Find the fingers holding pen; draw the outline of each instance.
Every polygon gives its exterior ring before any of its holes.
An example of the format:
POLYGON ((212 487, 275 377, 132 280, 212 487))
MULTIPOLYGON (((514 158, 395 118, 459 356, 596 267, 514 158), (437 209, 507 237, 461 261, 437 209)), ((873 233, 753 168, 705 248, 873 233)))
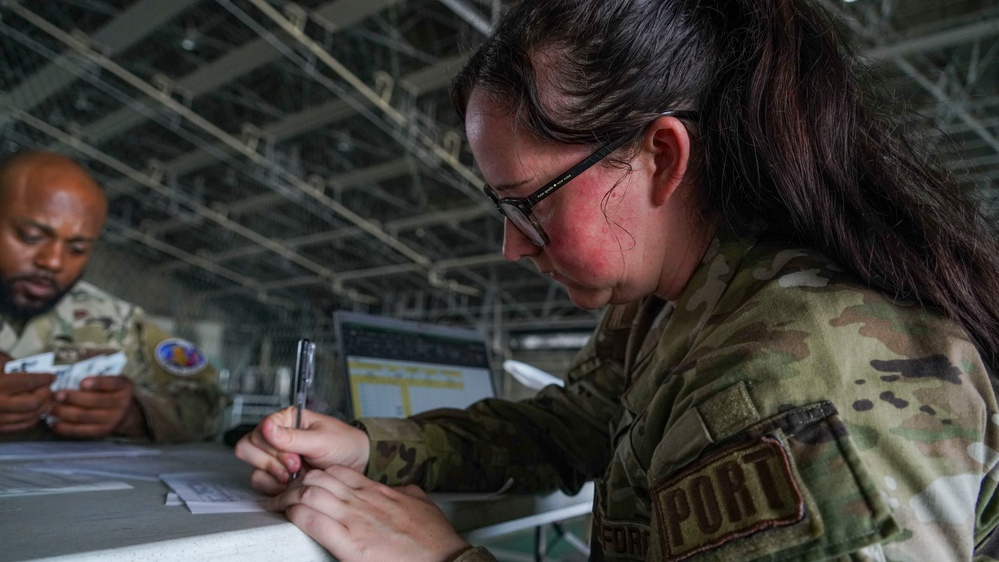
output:
POLYGON ((364 431, 331 417, 306 410, 302 411, 302 427, 295 430, 296 410, 292 407, 276 412, 265 419, 236 444, 236 456, 256 469, 250 481, 256 490, 269 494, 279 493, 291 480, 293 474, 308 468, 324 469, 334 465, 345 465, 360 471, 366 467, 369 455, 370 440, 364 431))
POLYGON ((333 465, 345 465, 361 472, 367 464, 369 454, 370 442, 365 432, 333 417, 306 410, 301 411, 301 429, 295 429, 296 413, 294 408, 287 408, 269 417, 260 427, 262 435, 274 449, 291 455, 280 458, 290 472, 306 468, 317 468, 324 469, 333 465))
POLYGON ((291 479, 291 474, 301 469, 301 458, 297 453, 289 452, 287 447, 294 444, 285 433, 292 431, 284 428, 282 424, 287 422, 287 410, 282 410, 266 418, 254 429, 236 444, 235 455, 255 469, 251 478, 251 485, 263 493, 274 494, 280 492, 291 479))
POLYGON ((302 469, 302 459, 301 454, 307 452, 300 441, 302 430, 296 428, 292 425, 284 426, 272 417, 266 419, 260 424, 261 434, 266 441, 273 450, 273 454, 277 458, 284 469, 292 475, 302 469))

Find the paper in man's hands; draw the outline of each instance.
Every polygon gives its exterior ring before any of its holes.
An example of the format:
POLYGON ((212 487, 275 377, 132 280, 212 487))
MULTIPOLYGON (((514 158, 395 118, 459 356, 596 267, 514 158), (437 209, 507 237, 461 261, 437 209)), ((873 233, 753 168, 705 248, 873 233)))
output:
POLYGON ((54 352, 49 352, 41 354, 8 361, 4 366, 5 373, 51 373, 54 365, 54 352))
POLYGON ((46 353, 9 361, 4 366, 4 373, 53 373, 57 378, 50 387, 53 392, 60 390, 76 390, 80 388, 80 383, 84 379, 91 376, 119 376, 128 362, 124 353, 120 351, 109 355, 99 355, 67 365, 54 365, 54 352, 46 353))

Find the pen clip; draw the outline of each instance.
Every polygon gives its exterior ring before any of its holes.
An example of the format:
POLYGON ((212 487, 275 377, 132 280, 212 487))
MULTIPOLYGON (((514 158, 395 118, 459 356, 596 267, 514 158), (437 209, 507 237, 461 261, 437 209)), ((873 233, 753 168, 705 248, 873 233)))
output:
POLYGON ((299 339, 296 359, 293 394, 292 401, 296 406, 304 406, 306 395, 314 377, 315 359, 315 343, 307 339, 299 339))

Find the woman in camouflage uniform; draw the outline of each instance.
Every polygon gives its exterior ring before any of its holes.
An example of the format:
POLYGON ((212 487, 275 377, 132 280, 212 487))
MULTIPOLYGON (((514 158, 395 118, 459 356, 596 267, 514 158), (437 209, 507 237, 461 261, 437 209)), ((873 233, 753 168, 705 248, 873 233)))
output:
POLYGON ((238 446, 237 454, 255 466, 254 486, 278 496, 274 504, 342 560, 493 560, 487 551, 464 544, 414 485, 441 491, 492 490, 511 478, 517 491, 578 490, 586 480, 596 479, 591 560, 992 560, 996 549, 990 539, 999 518, 999 417, 991 368, 999 348, 999 248, 981 216, 947 176, 925 166, 923 154, 895 134, 895 126, 870 106, 855 77, 855 66, 828 16, 803 0, 528 0, 516 3, 454 81, 452 92, 490 196, 506 217, 503 252, 511 260, 526 257, 565 286, 573 302, 588 309, 609 305, 602 324, 569 373, 565 388, 549 387, 527 402, 483 401, 463 411, 436 411, 404 420, 360 419, 351 426, 313 414, 297 432, 284 412, 267 420, 238 446), (312 468, 299 485, 285 486, 302 459, 312 468))

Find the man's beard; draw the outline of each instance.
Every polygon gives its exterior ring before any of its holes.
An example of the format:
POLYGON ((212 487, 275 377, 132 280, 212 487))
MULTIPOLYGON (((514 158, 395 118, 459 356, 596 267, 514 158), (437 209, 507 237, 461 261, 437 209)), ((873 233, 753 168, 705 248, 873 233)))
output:
POLYGON ((82 273, 64 288, 60 288, 53 278, 43 275, 23 275, 10 278, 0 278, 0 313, 7 315, 19 320, 26 321, 50 311, 76 283, 82 277, 82 273), (47 299, 20 303, 14 292, 14 283, 21 280, 41 280, 52 284, 56 289, 55 293, 47 299))

